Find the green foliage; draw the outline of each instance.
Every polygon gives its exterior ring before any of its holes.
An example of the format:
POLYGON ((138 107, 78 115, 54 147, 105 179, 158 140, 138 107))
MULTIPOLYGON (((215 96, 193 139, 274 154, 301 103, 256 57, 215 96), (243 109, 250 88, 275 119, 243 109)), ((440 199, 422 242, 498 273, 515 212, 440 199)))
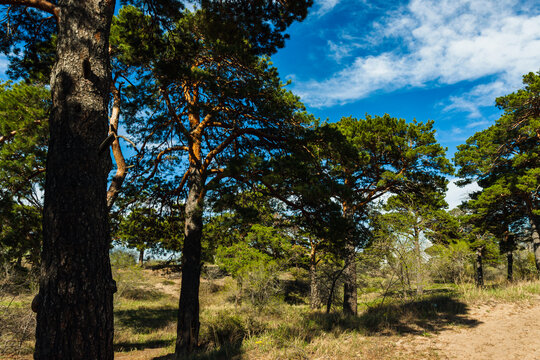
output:
POLYGON ((0 84, 0 187, 3 191, 7 191, 11 197, 23 197, 35 205, 37 201, 34 197, 34 186, 43 187, 45 162, 48 138, 48 118, 50 103, 50 97, 49 92, 45 87, 41 86, 7 82, 0 84))
POLYGON ((537 130, 539 126, 535 105, 538 100, 539 94, 540 74, 530 73, 524 76, 525 88, 506 96, 497 98, 496 103, 505 113, 489 128, 477 133, 467 140, 466 144, 459 146, 454 160, 460 167, 458 174, 468 181, 477 180, 484 191, 479 200, 479 206, 487 207, 491 204, 512 201, 512 196, 519 194, 533 202, 532 209, 536 213, 538 198, 537 188, 540 180, 539 166, 538 139, 537 130))
POLYGON ((111 266, 115 268, 127 268, 136 265, 136 256, 133 252, 115 249, 110 252, 110 258, 111 266))
POLYGON ((408 123, 401 119, 393 118, 386 114, 382 117, 368 115, 365 119, 343 118, 338 123, 329 125, 337 128, 346 139, 342 151, 331 154, 328 158, 332 171, 351 191, 341 198, 354 213, 356 218, 365 218, 368 212, 369 206, 386 193, 401 194, 419 194, 411 200, 417 203, 421 200, 431 199, 431 205, 437 207, 445 205, 440 195, 446 188, 445 174, 451 174, 453 170, 445 155, 445 150, 436 142, 433 121, 425 123, 412 122, 408 123))
POLYGON ((527 250, 518 250, 513 253, 514 261, 514 271, 516 279, 533 281, 533 280, 537 279, 537 270, 535 264, 535 258, 533 253, 527 250))
MULTIPOLYGON (((474 195, 468 206, 470 210, 469 221, 478 227, 490 232, 500 239, 501 247, 506 251, 515 249, 516 244, 510 241, 516 235, 525 235, 528 231, 529 221, 532 226, 532 236, 538 238, 540 199, 538 189, 540 185, 540 153, 538 129, 540 124, 538 118, 538 103, 540 84, 540 74, 529 73, 523 77, 524 88, 496 100, 497 106, 505 112, 491 127, 472 135, 465 144, 459 146, 454 161, 460 168, 458 174, 464 178, 462 184, 476 180, 483 190, 474 195)), ((540 259, 536 258, 537 266, 540 270, 540 259)))
POLYGON ((20 264, 23 258, 34 266, 38 266, 41 242, 41 214, 42 200, 39 193, 43 186, 45 170, 45 161, 48 138, 48 115, 50 103, 48 90, 42 86, 8 82, 0 84, 0 263, 9 262, 16 262, 20 264))
POLYGON ((236 279, 239 287, 238 298, 245 298, 254 305, 266 305, 270 301, 277 296, 281 289, 278 280, 278 275, 280 268, 279 263, 268 255, 250 246, 244 242, 240 242, 228 247, 218 247, 216 257, 217 263, 235 279, 236 279))
POLYGON ((182 17, 167 32, 152 25, 139 9, 126 8, 121 11, 113 22, 111 45, 117 55, 116 61, 136 74, 130 80, 132 85, 125 87, 126 105, 123 112, 130 132, 134 139, 147 145, 132 174, 142 176, 141 184, 148 184, 149 179, 155 175, 177 186, 181 182, 182 174, 187 170, 189 153, 183 144, 201 144, 200 153, 197 157, 209 190, 217 190, 220 179, 228 177, 239 180, 248 174, 241 171, 242 164, 253 156, 264 156, 279 150, 280 136, 290 136, 291 128, 302 122, 297 114, 304 109, 298 98, 283 88, 276 69, 267 58, 255 56, 251 47, 239 46, 239 42, 223 41, 219 37, 229 35, 223 32, 216 38, 212 28, 217 24, 208 22, 209 17, 215 18, 205 10, 185 11, 182 17))
POLYGON ((461 240, 447 244, 436 244, 425 250, 430 255, 429 268, 432 277, 435 281, 447 283, 453 283, 457 284, 472 280, 474 275, 472 266, 475 254, 471 249, 470 244, 466 241, 461 240))
POLYGON ((159 214, 155 208, 141 206, 132 208, 127 216, 120 219, 114 235, 118 243, 124 246, 142 251, 148 250, 153 253, 161 253, 167 251, 179 251, 181 246, 183 237, 182 233, 183 221, 176 211, 166 214, 159 214))
POLYGON ((21 260, 25 260, 34 267, 38 266, 40 262, 40 252, 42 240, 41 221, 42 214, 40 209, 33 206, 21 205, 12 202, 7 206, 0 207, 0 218, 2 222, 0 225, 0 265, 4 263, 16 263, 21 266, 21 260))

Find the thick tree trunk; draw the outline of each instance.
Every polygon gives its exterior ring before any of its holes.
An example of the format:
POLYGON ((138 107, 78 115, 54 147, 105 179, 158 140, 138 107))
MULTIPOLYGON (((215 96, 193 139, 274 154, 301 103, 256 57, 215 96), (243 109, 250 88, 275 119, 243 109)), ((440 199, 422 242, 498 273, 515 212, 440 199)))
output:
POLYGON ((480 247, 476 249, 476 265, 475 263, 476 283, 477 287, 482 287, 484 286, 483 265, 482 261, 483 259, 483 249, 484 248, 480 247))
POLYGON ((310 255, 310 301, 311 309, 317 309, 321 307, 321 300, 320 295, 319 282, 317 278, 317 267, 316 250, 313 246, 310 255))
POLYGON ((195 168, 191 170, 188 183, 189 192, 185 207, 185 232, 184 245, 182 255, 182 278, 178 317, 176 348, 175 351, 177 359, 181 359, 185 354, 190 352, 197 347, 200 323, 199 322, 199 292, 201 265, 201 242, 203 222, 203 180, 199 169, 195 168))
POLYGON ((100 151, 100 145, 107 137, 107 109, 110 75, 108 45, 109 32, 115 1, 89 0, 85 1, 59 0, 58 9, 57 62, 52 72, 51 87, 53 104, 50 119, 50 137, 47 164, 43 221, 43 244, 40 289, 33 303, 33 307, 37 312, 35 359, 113 359, 113 315, 112 302, 115 286, 112 278, 109 257, 110 236, 106 201, 107 175, 111 165, 109 151, 100 151))
POLYGON ((507 281, 512 282, 513 280, 513 252, 512 250, 508 250, 506 256, 507 254, 507 281))

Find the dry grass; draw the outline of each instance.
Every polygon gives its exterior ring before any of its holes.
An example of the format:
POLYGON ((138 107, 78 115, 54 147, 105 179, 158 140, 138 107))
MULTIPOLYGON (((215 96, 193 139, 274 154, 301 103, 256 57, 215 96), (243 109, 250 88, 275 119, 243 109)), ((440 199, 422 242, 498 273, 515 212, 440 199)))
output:
POLYGON ((0 278, 0 357, 4 356, 15 359, 33 352, 34 335, 35 327, 35 316, 30 307, 36 287, 34 276, 32 273, 20 270, 16 270, 9 268, 1 269, 0 278))
MULTIPOLYGON (((382 296, 376 296, 372 293, 361 299, 360 314, 354 318, 337 313, 312 312, 307 305, 294 305, 278 302, 262 307, 255 307, 247 304, 235 306, 236 282, 229 278, 214 279, 201 282, 201 351, 188 358, 192 360, 215 359, 259 359, 263 360, 298 359, 437 359, 437 352, 430 347, 416 348, 409 344, 412 337, 430 336, 458 325, 464 327, 476 326, 476 322, 468 316, 470 304, 494 302, 525 303, 540 296, 540 282, 523 282, 478 288, 469 284, 445 286, 429 290, 422 296, 405 299, 390 295, 382 302, 382 296)), ((115 350, 117 359, 172 359, 176 334, 176 313, 180 283, 178 274, 126 267, 114 271, 119 290, 115 297, 115 350)), ((29 309, 33 291, 29 289, 10 298, 5 291, 0 296, 0 358, 13 358, 17 355, 29 356, 32 351, 34 316, 29 309)))
POLYGON ((464 301, 470 304, 475 304, 493 302, 499 302, 516 303, 529 302, 540 297, 540 281, 520 281, 513 283, 503 283, 487 285, 481 288, 477 287, 473 284, 467 283, 458 285, 457 289, 460 296, 464 301))

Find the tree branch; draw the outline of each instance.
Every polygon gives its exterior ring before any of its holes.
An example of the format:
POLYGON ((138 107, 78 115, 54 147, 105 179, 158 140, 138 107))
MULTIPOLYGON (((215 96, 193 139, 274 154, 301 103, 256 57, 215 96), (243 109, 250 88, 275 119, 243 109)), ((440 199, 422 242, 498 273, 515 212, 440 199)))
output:
POLYGON ((160 91, 162 94, 164 98, 169 114, 176 122, 184 136, 188 139, 190 138, 189 133, 181 121, 181 120, 172 105, 170 99, 169 95, 166 89, 161 87, 160 91))
POLYGON ((254 135, 260 138, 275 139, 278 138, 270 134, 266 133, 262 130, 250 128, 241 129, 234 132, 226 139, 211 151, 207 155, 205 159, 202 168, 204 172, 216 155, 220 153, 237 138, 243 135, 249 134, 250 135, 254 135))
POLYGON ((52 3, 48 1, 44 0, 0 0, 0 5, 17 5, 31 7, 44 11, 51 14, 55 17, 58 22, 59 19, 60 11, 60 7, 59 7, 52 3))
POLYGON ((119 193, 127 173, 128 168, 120 146, 119 139, 117 134, 120 111, 120 103, 121 99, 120 94, 120 89, 116 87, 113 82, 111 85, 111 91, 113 95, 113 103, 112 112, 110 120, 110 127, 109 134, 113 134, 115 138, 111 146, 117 169, 116 173, 112 180, 107 193, 107 206, 110 211, 119 193))

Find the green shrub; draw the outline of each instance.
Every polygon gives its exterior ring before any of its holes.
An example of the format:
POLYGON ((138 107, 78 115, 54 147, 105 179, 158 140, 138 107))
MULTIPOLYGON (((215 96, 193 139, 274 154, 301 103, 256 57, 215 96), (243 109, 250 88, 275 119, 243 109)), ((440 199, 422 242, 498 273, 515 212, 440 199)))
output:
POLYGON ((472 267, 472 263, 474 259, 474 254, 466 241, 459 241, 456 243, 451 243, 447 245, 437 244, 426 250, 431 257, 429 263, 429 268, 432 278, 436 281, 447 283, 449 282, 456 283, 461 283, 467 281, 471 281, 474 277, 474 271, 472 267))
POLYGON ((120 268, 123 267, 128 267, 136 265, 136 255, 131 251, 124 250, 120 249, 113 249, 110 253, 110 258, 111 266, 120 268))
POLYGON ((219 266, 230 274, 236 280, 238 285, 237 302, 244 299, 257 306, 263 306, 281 297, 282 289, 278 278, 279 270, 279 266, 276 260, 273 260, 270 256, 255 249, 244 243, 238 243, 228 247, 219 247, 216 255, 219 266))
POLYGON ((219 347, 234 346, 239 344, 244 340, 252 336, 262 333, 266 328, 264 324, 256 320, 255 316, 249 316, 249 314, 233 314, 229 311, 221 311, 202 321, 201 338, 211 347, 219 347))

